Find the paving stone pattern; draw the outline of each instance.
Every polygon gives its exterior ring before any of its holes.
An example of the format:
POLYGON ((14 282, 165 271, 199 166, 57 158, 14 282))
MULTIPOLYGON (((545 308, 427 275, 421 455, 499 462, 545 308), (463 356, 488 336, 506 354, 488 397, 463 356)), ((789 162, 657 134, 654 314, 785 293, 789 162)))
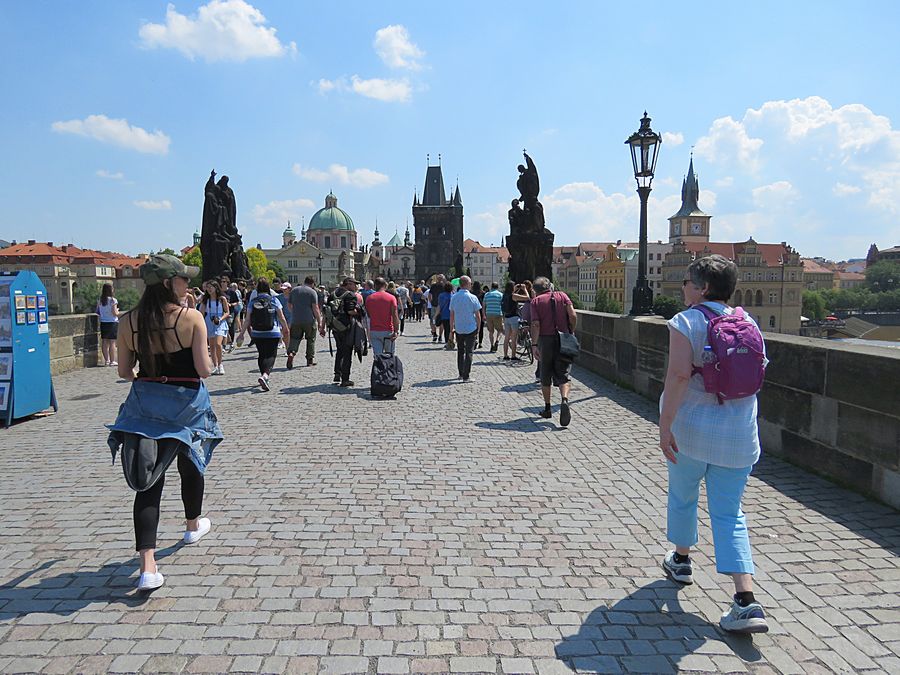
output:
POLYGON ((128 390, 111 369, 90 369, 56 377, 61 413, 19 424, 0 433, 0 672, 200 672, 397 673, 738 672, 775 673, 900 672, 900 514, 774 459, 764 459, 754 472, 745 498, 758 572, 758 594, 770 616, 771 633, 751 639, 727 636, 715 624, 730 598, 730 580, 715 573, 706 512, 695 560, 696 585, 681 590, 661 577, 660 560, 665 551, 665 465, 656 449, 656 405, 576 367, 572 395, 574 419, 568 430, 537 417, 541 404, 532 369, 479 350, 469 385, 455 381, 455 356, 432 344, 423 324, 413 324, 398 346, 406 371, 406 386, 396 401, 370 401, 366 386, 369 362, 354 363, 355 389, 333 387, 328 352, 320 343, 318 366, 285 371, 282 355, 268 394, 255 389, 255 350, 244 348, 226 358, 227 375, 208 380, 226 438, 208 470, 205 509, 214 531, 195 546, 179 545, 182 524, 177 472, 172 468, 164 494, 159 559, 167 584, 151 596, 137 595, 130 492, 106 449, 104 429, 128 390))

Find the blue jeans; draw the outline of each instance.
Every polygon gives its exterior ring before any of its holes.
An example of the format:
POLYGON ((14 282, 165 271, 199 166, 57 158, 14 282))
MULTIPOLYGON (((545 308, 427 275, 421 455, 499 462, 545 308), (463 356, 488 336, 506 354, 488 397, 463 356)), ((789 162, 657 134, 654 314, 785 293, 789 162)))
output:
POLYGON ((388 353, 394 353, 395 349, 395 340, 386 339, 391 335, 391 331, 370 331, 370 336, 374 356, 387 352, 388 353))
POLYGON ((667 523, 667 539, 678 547, 692 547, 698 542, 698 506, 700 482, 705 478, 706 482, 708 508, 711 520, 717 572, 724 574, 741 573, 754 574, 754 568, 744 513, 741 508, 741 500, 752 466, 741 468, 727 468, 696 461, 679 452, 676 465, 667 461, 669 480, 667 523))

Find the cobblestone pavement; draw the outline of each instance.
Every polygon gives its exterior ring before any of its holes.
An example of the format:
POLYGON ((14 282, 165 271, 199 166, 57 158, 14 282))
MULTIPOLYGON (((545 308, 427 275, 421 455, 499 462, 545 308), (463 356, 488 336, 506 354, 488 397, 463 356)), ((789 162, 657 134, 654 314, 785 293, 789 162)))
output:
POLYGON ((19 424, 0 434, 0 672, 41 671, 467 673, 666 672, 675 671, 797 673, 900 670, 900 514, 775 460, 766 458, 753 472, 745 503, 758 570, 758 595, 770 614, 771 633, 750 639, 725 636, 715 624, 730 598, 730 580, 715 573, 709 527, 703 523, 693 586, 680 590, 663 578, 665 467, 656 448, 655 405, 578 368, 572 394, 574 421, 565 431, 537 416, 541 403, 530 369, 478 351, 470 384, 455 382, 455 355, 444 352, 415 323, 397 348, 406 365, 406 387, 396 401, 370 401, 367 394, 368 363, 354 363, 355 389, 333 387, 327 349, 319 348, 319 366, 285 371, 282 355, 269 394, 255 389, 255 352, 245 348, 226 358, 227 375, 208 381, 227 440, 218 449, 208 473, 205 509, 214 531, 195 546, 182 547, 178 476, 172 469, 163 502, 160 565, 167 584, 150 597, 136 595, 131 500, 118 464, 111 468, 102 425, 112 420, 128 389, 110 369, 92 369, 56 377, 61 413, 19 424))

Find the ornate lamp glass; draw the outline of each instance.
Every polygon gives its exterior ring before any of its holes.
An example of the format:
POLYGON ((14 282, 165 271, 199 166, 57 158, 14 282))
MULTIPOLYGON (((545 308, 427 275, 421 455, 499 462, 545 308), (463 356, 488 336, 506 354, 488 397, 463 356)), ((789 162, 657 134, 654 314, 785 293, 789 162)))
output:
POLYGON ((652 130, 650 126, 651 119, 645 111, 640 123, 640 128, 624 142, 630 146, 635 178, 639 187, 650 187, 655 171, 659 149, 662 141, 661 136, 652 130))

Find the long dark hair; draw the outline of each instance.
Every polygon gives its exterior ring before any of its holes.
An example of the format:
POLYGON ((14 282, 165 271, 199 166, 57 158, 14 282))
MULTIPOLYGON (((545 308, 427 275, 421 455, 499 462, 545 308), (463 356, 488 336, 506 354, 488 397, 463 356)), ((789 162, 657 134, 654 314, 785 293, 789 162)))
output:
POLYGON ((267 294, 271 295, 271 290, 269 282, 265 277, 259 277, 256 288, 257 294, 267 294))
POLYGON ((215 289, 216 300, 220 305, 222 301, 222 289, 218 281, 211 280, 206 283, 205 290, 203 295, 202 302, 207 304, 207 309, 212 298, 209 291, 210 287, 215 289))
POLYGON ((100 305, 106 306, 109 300, 109 299, 113 297, 113 287, 111 283, 104 283, 102 287, 100 299, 100 305))
POLYGON ((515 286, 514 282, 510 281, 508 281, 505 286, 504 293, 508 294, 512 294, 514 290, 515 286))
POLYGON ((168 361, 168 356, 166 352, 163 338, 166 327, 165 320, 167 305, 179 305, 179 301, 171 287, 164 282, 147 286, 140 300, 134 310, 136 314, 138 327, 137 332, 137 352, 141 357, 141 369, 151 377, 156 377, 160 358, 164 363, 168 361), (154 354, 153 347, 158 347, 158 352, 154 354))

